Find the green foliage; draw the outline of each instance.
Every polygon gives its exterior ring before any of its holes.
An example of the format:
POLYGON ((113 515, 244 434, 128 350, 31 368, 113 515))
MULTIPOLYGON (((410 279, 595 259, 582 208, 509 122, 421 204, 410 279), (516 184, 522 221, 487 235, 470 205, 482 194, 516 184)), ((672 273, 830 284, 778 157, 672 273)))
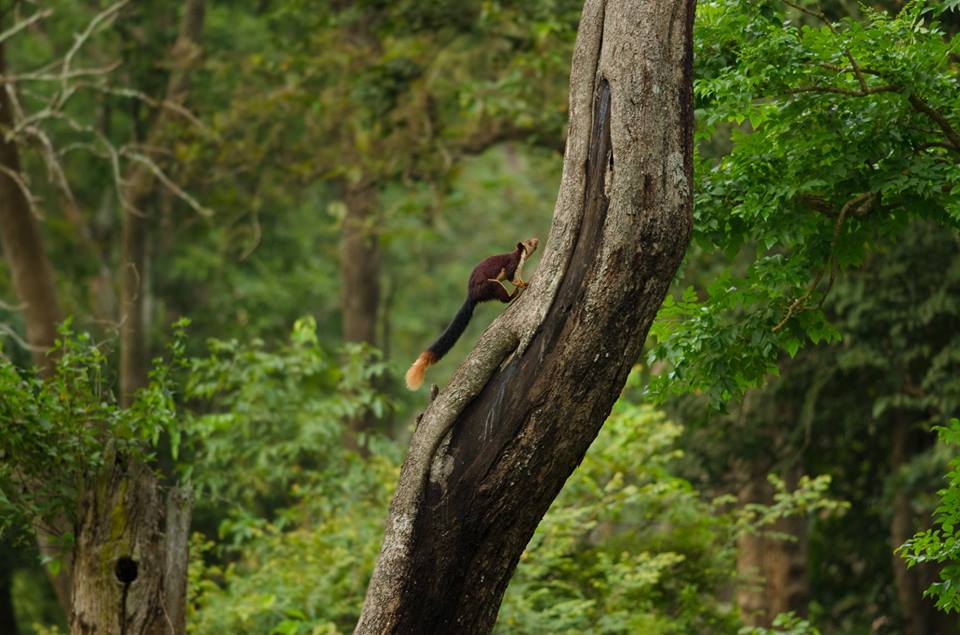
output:
MULTIPOLYGON (((898 553, 906 560, 909 566, 931 562, 943 565, 940 571, 940 582, 934 583, 924 594, 935 598, 938 608, 944 611, 960 613, 960 459, 955 456, 950 463, 949 470, 946 475, 947 485, 938 492, 940 502, 934 513, 934 527, 919 532, 898 549, 898 553)), ((945 426, 937 427, 940 440, 955 450, 960 446, 960 420, 954 418, 945 426)))
POLYGON ((298 504, 282 512, 279 522, 247 525, 241 533, 235 524, 227 527, 226 544, 233 544, 226 554, 218 552, 211 541, 202 542, 206 550, 192 549, 189 632, 194 634, 245 633, 345 633, 353 629, 382 536, 382 518, 397 476, 396 464, 379 457, 364 462, 355 458, 339 464, 340 472, 319 474, 313 487, 297 489, 298 504), (226 564, 220 564, 223 555, 231 556, 226 564), (204 565, 203 554, 210 562, 204 565))
POLYGON ((734 554, 725 541, 731 526, 683 480, 671 473, 668 466, 678 453, 672 446, 682 429, 653 410, 620 404, 540 525, 523 555, 508 590, 498 619, 497 633, 634 633, 733 632, 735 622, 730 606, 717 598, 716 591, 728 580, 734 554))
POLYGON ((735 540, 747 532, 766 532, 777 519, 799 514, 832 513, 847 506, 826 497, 830 477, 803 478, 795 491, 789 493, 780 479, 772 478, 777 492, 774 505, 731 506, 732 500, 724 497, 708 502, 686 480, 676 475, 674 463, 682 454, 673 446, 683 429, 656 411, 621 400, 583 461, 541 523, 523 556, 505 597, 496 632, 509 633, 735 633, 739 623, 733 607, 723 599, 723 589, 735 581, 735 540))
POLYGON ((802 619, 791 612, 778 615, 774 620, 770 629, 759 627, 745 627, 739 630, 737 635, 820 635, 820 631, 814 627, 806 620, 802 619))
MULTIPOLYGON (((175 384, 170 375, 170 364, 156 359, 148 386, 137 393, 134 403, 127 409, 120 408, 114 394, 105 351, 86 333, 76 333, 68 320, 60 329, 60 336, 50 354, 56 356, 56 366, 51 376, 43 378, 16 368, 5 357, 0 359, 0 444, 0 534, 18 530, 14 535, 29 534, 35 525, 61 526, 61 518, 73 519, 81 491, 115 455, 122 454, 133 458, 148 459, 163 433, 180 438, 174 396, 175 384)), ((176 335, 171 346, 174 367, 183 348, 182 337, 186 322, 176 324, 176 335)), ((69 546, 71 535, 63 535, 64 546, 69 546)))
MULTIPOLYGON (((321 347, 314 319, 305 317, 295 324, 288 342, 270 351, 259 339, 247 344, 231 341, 210 340, 210 357, 192 359, 185 395, 203 412, 191 417, 188 426, 193 446, 193 460, 184 467, 192 482, 204 495, 228 501, 252 513, 255 502, 288 496, 288 489, 292 484, 298 491, 336 482, 344 457, 344 422, 369 411, 382 418, 388 414, 389 402, 372 385, 385 371, 378 352, 357 343, 345 346, 339 360, 321 347)), ((327 495, 311 490, 314 495, 327 495)))
POLYGON ((389 405, 371 384, 384 370, 374 351, 357 345, 347 346, 339 360, 321 348, 313 319, 304 318, 295 325, 289 343, 269 352, 262 343, 211 342, 211 356, 193 360, 187 396, 202 399, 206 412, 190 420, 194 443, 190 474, 204 497, 200 507, 231 510, 217 528, 218 543, 197 536, 191 567, 191 633, 255 632, 288 634, 347 632, 356 620, 382 532, 381 519, 397 476, 396 447, 375 436, 365 439, 369 454, 365 459, 345 446, 347 420, 369 410, 384 416, 389 405))
POLYGON ((696 33, 698 139, 702 144, 696 172, 695 240, 700 249, 740 256, 740 262, 723 268, 708 285, 695 285, 664 306, 650 360, 667 362, 671 370, 654 379, 650 390, 660 396, 703 390, 718 406, 774 373, 783 354, 793 356, 805 343, 836 342, 840 334, 825 319, 822 306, 839 272, 865 262, 879 238, 899 234, 910 218, 929 218, 948 228, 960 228, 960 149, 952 121, 960 121, 960 77, 951 57, 960 49, 960 38, 946 35, 923 2, 913 1, 895 15, 866 9, 866 20, 833 22, 812 8, 809 15, 789 14, 786 3, 717 0, 698 4, 696 33), (702 151, 720 139, 733 147, 719 159, 702 151), (797 15, 813 19, 801 27, 797 15))

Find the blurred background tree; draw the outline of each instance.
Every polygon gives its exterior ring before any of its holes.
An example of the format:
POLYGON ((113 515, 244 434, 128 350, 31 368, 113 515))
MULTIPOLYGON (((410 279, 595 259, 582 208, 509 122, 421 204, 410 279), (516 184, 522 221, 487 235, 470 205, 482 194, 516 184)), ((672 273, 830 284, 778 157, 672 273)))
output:
MULTIPOLYGON (((41 235, 59 311, 102 352, 100 390, 118 396, 123 263, 124 191, 140 168, 154 181, 138 205, 146 224, 136 291, 143 312, 144 361, 163 353, 173 322, 187 315, 186 368, 169 368, 176 423, 138 445, 168 467, 166 483, 190 480, 196 492, 188 625, 191 632, 348 632, 356 620, 412 418, 424 402, 399 386, 404 367, 440 332, 460 304, 471 266, 529 236, 546 237, 561 166, 569 63, 581 3, 570 0, 381 2, 230 1, 209 6, 186 102, 167 100, 181 9, 155 0, 123 4, 72 53, 73 67, 91 72, 63 78, 62 61, 107 2, 3 3, 1 87, 18 105, 0 108, 4 143, 15 141, 33 217, 41 235)), ((959 17, 951 3, 878 3, 703 0, 695 31, 698 147, 695 241, 671 302, 662 311, 648 353, 606 428, 526 551, 501 611, 498 633, 716 632, 929 633, 958 632, 953 620, 921 592, 949 572, 922 558, 909 570, 893 550, 929 525, 954 451, 932 432, 960 412, 960 197, 959 17)), ((10 432, 46 403, 31 374, 33 345, 11 267, 0 267, 0 305, 5 389, 0 397, 0 528, 0 632, 33 633, 66 620, 41 564, 10 470, 17 455, 39 473, 85 465, 91 454, 32 452, 10 432)), ((499 307, 484 306, 459 345, 432 376, 441 386, 499 307)), ((56 447, 63 434, 29 437, 34 449, 56 447)), ((85 415, 72 411, 53 422, 64 432, 85 415)))

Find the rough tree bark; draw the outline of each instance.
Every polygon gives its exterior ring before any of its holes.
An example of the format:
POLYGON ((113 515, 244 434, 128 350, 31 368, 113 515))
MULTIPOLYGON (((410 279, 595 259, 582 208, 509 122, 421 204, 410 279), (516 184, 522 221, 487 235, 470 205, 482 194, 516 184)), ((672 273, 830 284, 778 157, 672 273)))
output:
POLYGON ((490 326, 441 394, 426 410, 413 437, 390 510, 384 539, 356 633, 490 632, 504 592, 523 549, 547 509, 595 437, 620 392, 686 249, 692 224, 692 25, 695 0, 587 0, 582 15, 571 72, 570 125, 562 182, 547 247, 527 292, 490 326))

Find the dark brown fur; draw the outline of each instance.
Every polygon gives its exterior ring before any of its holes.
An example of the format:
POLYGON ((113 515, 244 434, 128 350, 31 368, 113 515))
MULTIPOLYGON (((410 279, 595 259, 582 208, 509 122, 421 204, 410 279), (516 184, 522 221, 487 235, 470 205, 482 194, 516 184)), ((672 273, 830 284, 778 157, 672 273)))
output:
POLYGON ((481 302, 498 300, 504 303, 510 303, 526 284, 519 276, 521 265, 537 248, 539 240, 532 238, 518 244, 514 251, 489 257, 485 259, 474 268, 468 281, 468 293, 467 300, 443 334, 412 364, 406 375, 407 388, 415 389, 421 386, 426 369, 437 362, 453 345, 464 331, 471 317, 475 305, 481 302), (515 285, 514 291, 509 293, 502 281, 508 281, 515 285))

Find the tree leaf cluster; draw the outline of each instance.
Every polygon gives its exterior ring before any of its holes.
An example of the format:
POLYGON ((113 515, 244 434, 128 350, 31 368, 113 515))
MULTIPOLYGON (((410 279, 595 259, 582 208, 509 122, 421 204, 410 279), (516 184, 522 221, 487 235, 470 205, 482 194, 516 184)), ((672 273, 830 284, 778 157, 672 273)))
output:
POLYGON ((774 373, 781 354, 794 355, 804 344, 838 340, 839 334, 824 318, 823 303, 841 272, 864 263, 878 239, 899 234, 910 219, 925 218, 955 230, 960 224, 960 136, 959 72, 953 58, 960 47, 960 38, 946 34, 925 2, 909 2, 898 14, 866 9, 864 21, 846 19, 836 22, 811 7, 791 3, 722 1, 700 3, 695 44, 699 63, 695 83, 699 147, 694 239, 702 251, 722 251, 736 263, 719 270, 709 282, 690 280, 689 289, 664 308, 650 362, 665 362, 671 370, 652 380, 652 393, 662 395, 705 390, 718 405, 774 373), (730 148, 717 157, 717 146, 730 148))

